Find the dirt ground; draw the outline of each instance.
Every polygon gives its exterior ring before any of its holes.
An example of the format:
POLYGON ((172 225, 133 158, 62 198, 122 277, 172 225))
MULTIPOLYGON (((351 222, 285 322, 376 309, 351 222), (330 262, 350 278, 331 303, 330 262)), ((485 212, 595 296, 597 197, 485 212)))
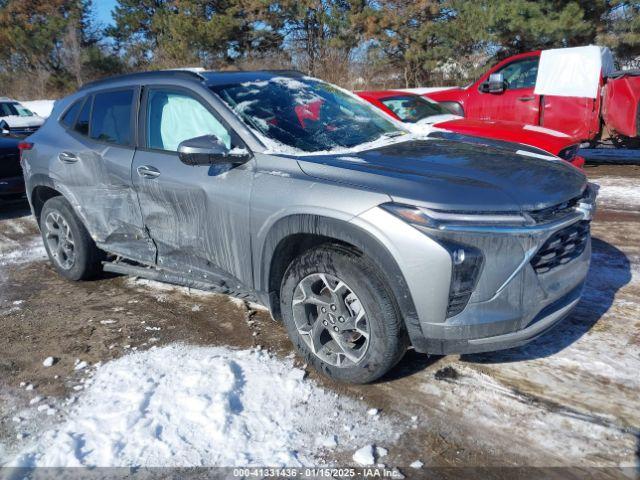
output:
MULTIPOLYGON (((410 353, 387 377, 370 386, 346 386, 333 383, 309 371, 309 376, 330 390, 359 399, 411 425, 395 444, 384 445, 390 450, 386 464, 404 466, 418 458, 430 466, 640 466, 640 202, 626 201, 623 189, 622 196, 601 201, 593 227, 593 263, 584 297, 576 311, 558 327, 526 347, 488 354, 439 357, 410 353)), ((12 415, 27 406, 34 393, 24 388, 31 383, 40 395, 72 403, 83 381, 82 373, 73 369, 77 358, 92 364, 108 361, 132 351, 176 342, 249 348, 260 345, 284 357, 292 352, 284 327, 273 321, 265 310, 236 299, 114 275, 83 283, 70 283, 59 277, 45 259, 36 227, 25 204, 0 209, 0 457, 20 447, 12 415), (43 359, 51 354, 59 360, 50 368, 42 366, 43 359)), ((611 166, 587 167, 590 178, 615 187, 619 178, 640 190, 640 166, 611 166)), ((59 420, 60 412, 34 422, 34 429, 59 420)), ((350 455, 336 456, 335 461, 350 463, 350 455)))

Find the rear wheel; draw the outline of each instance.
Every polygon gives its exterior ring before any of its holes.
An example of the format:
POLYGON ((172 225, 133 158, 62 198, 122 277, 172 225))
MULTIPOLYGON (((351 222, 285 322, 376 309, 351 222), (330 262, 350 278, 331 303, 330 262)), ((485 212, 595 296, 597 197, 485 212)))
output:
POLYGON ((64 197, 58 196, 46 201, 41 212, 40 227, 45 247, 52 264, 60 275, 71 280, 78 280, 91 278, 101 271, 101 262, 104 257, 103 252, 97 248, 86 229, 77 216, 68 202, 64 197))
POLYGON ((365 258, 345 248, 329 244, 306 252, 294 260, 285 273, 281 290, 281 310, 289 335, 299 353, 319 371, 332 378, 352 383, 367 383, 379 378, 395 365, 405 352, 408 343, 401 319, 392 294, 376 267, 365 258))

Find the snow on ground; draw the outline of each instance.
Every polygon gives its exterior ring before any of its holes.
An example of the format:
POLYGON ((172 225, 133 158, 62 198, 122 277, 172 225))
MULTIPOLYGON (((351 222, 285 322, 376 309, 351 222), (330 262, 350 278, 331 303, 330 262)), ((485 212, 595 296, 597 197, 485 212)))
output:
POLYGON ((33 112, 44 118, 48 118, 54 106, 55 100, 34 100, 32 101, 21 101, 20 103, 33 112))
POLYGON ((598 204, 610 208, 628 210, 636 210, 640 209, 640 179, 632 177, 600 177, 592 180, 601 187, 598 193, 598 204))
POLYGON ((131 354, 99 366, 63 422, 50 430, 35 435, 30 446, 11 459, 5 459, 6 465, 19 467, 58 466, 299 466, 323 464, 328 445, 355 451, 362 446, 393 440, 402 433, 403 428, 388 418, 368 418, 365 405, 326 390, 304 378, 304 371, 294 367, 293 361, 276 359, 264 351, 234 350, 222 347, 202 347, 173 345, 131 354), (336 436, 331 445, 318 439, 336 436))
MULTIPOLYGON (((625 431, 610 419, 567 407, 539 402, 525 394, 513 389, 510 385, 478 371, 472 366, 456 365, 456 376, 455 380, 440 382, 431 381, 421 383, 418 387, 422 393, 440 404, 443 411, 459 419, 473 431, 472 435, 485 435, 490 431, 492 437, 485 439, 487 444, 509 444, 511 453, 517 453, 530 458, 531 466, 549 467, 570 464, 586 466, 604 466, 601 457, 609 458, 613 456, 632 459, 636 446, 636 437, 632 431, 625 431), (545 451, 543 464, 536 464, 534 450, 545 451)), ((551 391, 557 386, 553 381, 545 386, 551 391)), ((527 368, 527 372, 531 373, 531 368, 527 368)))
POLYGON ((37 226, 35 221, 31 215, 4 220, 0 220, 0 267, 15 264, 21 264, 46 259, 46 252, 41 237, 35 234, 29 235, 30 232, 37 232, 37 226))
POLYGON ((5 266, 13 264, 22 264, 46 259, 47 256, 41 237, 35 237, 25 242, 18 242, 4 238, 0 234, 0 266, 5 266))
POLYGON ((596 224, 593 229, 594 247, 591 267, 581 302, 573 313, 550 332, 518 349, 467 356, 464 364, 455 365, 459 376, 445 389, 442 382, 423 384, 423 391, 435 397, 481 429, 499 430, 506 421, 511 425, 509 435, 525 439, 525 444, 545 449, 547 466, 565 461, 593 465, 604 465, 602 458, 634 458, 640 435, 640 417, 637 400, 640 389, 640 344, 637 333, 640 322, 640 304, 637 298, 640 287, 640 256, 635 243, 612 245, 600 239, 616 233, 616 224, 596 224))

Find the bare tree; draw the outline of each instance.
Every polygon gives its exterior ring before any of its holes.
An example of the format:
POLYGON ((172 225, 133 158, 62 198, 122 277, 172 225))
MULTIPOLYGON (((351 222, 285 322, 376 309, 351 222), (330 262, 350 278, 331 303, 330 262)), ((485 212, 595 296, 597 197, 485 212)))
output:
POLYGON ((60 54, 62 63, 64 67, 74 78, 75 82, 78 87, 83 84, 83 48, 80 29, 76 22, 70 22, 62 39, 62 46, 60 54))

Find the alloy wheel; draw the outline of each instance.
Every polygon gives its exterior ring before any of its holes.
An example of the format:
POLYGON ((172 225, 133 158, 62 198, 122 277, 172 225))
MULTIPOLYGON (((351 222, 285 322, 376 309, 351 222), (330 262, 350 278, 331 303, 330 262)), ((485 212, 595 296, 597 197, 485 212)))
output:
POLYGON ((44 236, 54 261, 63 269, 68 270, 72 268, 75 262, 76 255, 74 239, 69 224, 59 212, 53 211, 47 214, 44 224, 44 236))
POLYGON ((370 330, 366 312, 358 297, 346 283, 333 275, 321 273, 314 273, 302 279, 295 288, 292 305, 295 324, 300 335, 312 352, 324 362, 339 367, 348 367, 357 364, 365 355, 369 346, 370 330))

